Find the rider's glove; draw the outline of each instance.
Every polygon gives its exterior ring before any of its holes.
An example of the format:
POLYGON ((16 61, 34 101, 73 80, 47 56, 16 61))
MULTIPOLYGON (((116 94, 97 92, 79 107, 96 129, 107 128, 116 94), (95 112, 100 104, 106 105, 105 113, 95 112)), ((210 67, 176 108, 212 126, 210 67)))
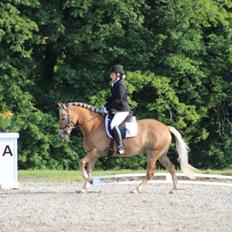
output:
POLYGON ((101 113, 103 114, 107 114, 108 112, 106 109, 106 107, 102 107, 100 110, 101 113))

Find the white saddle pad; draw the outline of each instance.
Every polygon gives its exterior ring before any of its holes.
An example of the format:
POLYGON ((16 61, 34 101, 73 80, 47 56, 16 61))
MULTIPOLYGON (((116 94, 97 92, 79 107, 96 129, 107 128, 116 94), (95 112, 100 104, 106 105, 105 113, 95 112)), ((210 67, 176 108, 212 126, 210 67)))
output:
MULTIPOLYGON (((129 138, 134 137, 137 135, 138 131, 137 121, 135 116, 133 116, 131 121, 129 122, 124 123, 126 124, 126 134, 125 138, 129 138)), ((113 138, 109 131, 109 127, 110 119, 109 121, 109 116, 108 114, 105 118, 105 128, 107 136, 112 139, 113 138)))

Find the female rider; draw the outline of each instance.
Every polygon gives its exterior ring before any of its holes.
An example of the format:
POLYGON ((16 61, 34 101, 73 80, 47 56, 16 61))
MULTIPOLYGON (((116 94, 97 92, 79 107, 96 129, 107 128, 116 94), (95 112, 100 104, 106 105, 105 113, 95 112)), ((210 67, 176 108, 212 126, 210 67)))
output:
POLYGON ((119 154, 124 154, 125 152, 124 146, 123 146, 121 133, 119 129, 119 125, 125 120, 129 113, 130 109, 127 99, 127 88, 124 82, 125 76, 124 69, 123 71, 123 66, 118 64, 113 66, 112 66, 110 70, 110 77, 112 81, 111 92, 111 96, 108 100, 105 106, 105 109, 112 114, 113 114, 113 117, 110 125, 112 132, 113 130, 113 135, 117 145, 119 154))

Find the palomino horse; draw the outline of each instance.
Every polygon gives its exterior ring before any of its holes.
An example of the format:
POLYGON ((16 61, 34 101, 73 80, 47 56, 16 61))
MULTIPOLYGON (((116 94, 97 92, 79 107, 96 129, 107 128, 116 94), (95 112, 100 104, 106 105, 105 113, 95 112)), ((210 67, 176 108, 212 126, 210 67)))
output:
MULTIPOLYGON (((124 140, 125 150, 126 151, 124 155, 119 155, 115 152, 113 156, 127 157, 139 154, 147 153, 148 157, 147 162, 147 172, 144 179, 136 188, 133 192, 136 193, 141 193, 144 185, 153 177, 155 168, 156 161, 159 160, 162 165, 170 172, 173 182, 173 187, 171 191, 177 190, 177 180, 175 167, 171 162, 167 156, 168 151, 171 143, 172 138, 171 134, 173 134, 176 140, 176 147, 179 157, 181 170, 186 173, 189 178, 193 178, 192 171, 194 168, 188 164, 188 147, 177 130, 171 126, 167 126, 156 120, 150 119, 145 119, 143 120, 138 120, 138 133, 136 137, 130 138, 124 140)), ((110 144, 110 140, 105 133, 104 118, 99 109, 95 107, 82 103, 69 103, 68 104, 58 103, 60 110, 59 109, 60 119, 59 123, 60 125, 59 136, 64 139, 67 139, 74 128, 79 125, 81 131, 83 135, 83 140, 84 146, 87 151, 85 157, 80 160, 80 169, 84 179, 84 185, 81 192, 85 193, 88 189, 92 180, 91 173, 97 158, 107 156, 108 151, 110 144)))

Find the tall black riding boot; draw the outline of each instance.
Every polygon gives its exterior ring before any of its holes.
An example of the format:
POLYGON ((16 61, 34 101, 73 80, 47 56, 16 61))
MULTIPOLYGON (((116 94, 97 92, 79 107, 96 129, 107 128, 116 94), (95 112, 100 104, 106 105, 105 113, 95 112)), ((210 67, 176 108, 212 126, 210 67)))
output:
POLYGON ((116 143, 118 147, 118 153, 120 154, 124 154, 125 152, 124 146, 123 146, 121 133, 118 127, 119 126, 115 126, 113 129, 113 132, 114 138, 116 141, 116 143))

